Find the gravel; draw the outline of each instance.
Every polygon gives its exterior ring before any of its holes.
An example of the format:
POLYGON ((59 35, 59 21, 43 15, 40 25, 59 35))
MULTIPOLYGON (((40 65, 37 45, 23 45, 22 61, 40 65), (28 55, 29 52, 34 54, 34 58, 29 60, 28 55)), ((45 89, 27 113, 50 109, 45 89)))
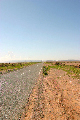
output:
POLYGON ((1 116, 0 120, 19 120, 19 119, 21 115, 24 110, 24 106, 26 105, 27 101, 28 98, 31 92, 33 87, 37 80, 43 65, 43 63, 39 63, 28 67, 15 71, 1 75, 0 76, 0 92, 1 90, 0 107, 1 114, 0 116, 1 116))

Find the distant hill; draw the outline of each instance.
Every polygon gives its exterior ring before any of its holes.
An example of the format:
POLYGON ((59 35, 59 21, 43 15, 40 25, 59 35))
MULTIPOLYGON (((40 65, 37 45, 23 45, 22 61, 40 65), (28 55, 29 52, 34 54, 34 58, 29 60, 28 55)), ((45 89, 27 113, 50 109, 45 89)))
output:
POLYGON ((11 63, 24 62, 42 62, 42 60, 12 60, 10 61, 4 61, 4 63, 11 63))
POLYGON ((70 61, 74 61, 72 62, 76 61, 80 61, 80 60, 77 60, 71 59, 69 60, 46 60, 46 62, 56 62, 65 61, 63 62, 70 61))
POLYGON ((65 61, 63 62, 70 61, 80 61, 80 60, 77 60, 71 59, 69 60, 13 60, 1 62, 0 63, 11 63, 24 62, 56 62, 65 61))

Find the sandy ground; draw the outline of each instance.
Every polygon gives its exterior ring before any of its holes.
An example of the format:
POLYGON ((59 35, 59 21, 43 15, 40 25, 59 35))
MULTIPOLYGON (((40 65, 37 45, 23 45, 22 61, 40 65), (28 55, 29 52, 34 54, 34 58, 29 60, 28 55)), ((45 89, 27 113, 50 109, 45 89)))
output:
POLYGON ((33 89, 33 90, 29 98, 28 103, 26 107, 26 113, 25 118, 21 118, 21 120, 80 120, 80 80, 78 79, 74 79, 69 75, 67 75, 65 71, 60 70, 56 69, 50 69, 48 76, 44 77, 41 74, 38 81, 33 89))

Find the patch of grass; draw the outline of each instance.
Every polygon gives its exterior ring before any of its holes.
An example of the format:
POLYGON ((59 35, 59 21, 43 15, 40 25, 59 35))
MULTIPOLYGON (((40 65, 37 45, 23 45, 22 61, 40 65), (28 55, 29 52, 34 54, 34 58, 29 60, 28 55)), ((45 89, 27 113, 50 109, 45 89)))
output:
POLYGON ((43 62, 46 64, 50 64, 50 62, 43 62))
POLYGON ((61 69, 67 72, 68 76, 70 74, 73 76, 71 77, 78 78, 80 79, 80 68, 75 68, 75 66, 65 65, 60 64, 62 63, 57 63, 56 61, 56 64, 51 66, 45 67, 47 66, 43 66, 43 73, 44 75, 49 74, 46 72, 50 70, 50 68, 61 69))
POLYGON ((0 71, 3 72, 1 71, 6 71, 6 73, 9 69, 11 71, 23 68, 24 67, 26 67, 30 65, 37 64, 39 62, 24 62, 22 63, 0 63, 0 71))
POLYGON ((74 77, 80 78, 80 68, 76 68, 73 66, 67 65, 66 64, 64 68, 63 66, 60 68, 68 73, 66 74, 70 74, 74 77))

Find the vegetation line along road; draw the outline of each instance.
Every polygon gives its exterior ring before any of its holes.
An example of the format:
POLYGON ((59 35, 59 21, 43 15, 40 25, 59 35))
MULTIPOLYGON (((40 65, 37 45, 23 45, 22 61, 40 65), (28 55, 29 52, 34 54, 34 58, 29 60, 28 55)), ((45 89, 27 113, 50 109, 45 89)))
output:
POLYGON ((22 62, 20 63, 0 63, 0 74, 1 74, 12 71, 19 69, 21 69, 28 66, 39 63, 37 62, 22 62))
MULTIPOLYGON (((56 64, 51 63, 51 67, 50 65, 46 66, 43 66, 43 75, 48 75, 48 72, 50 69, 51 68, 61 69, 67 72, 68 75, 71 74, 73 78, 77 78, 80 79, 80 65, 78 66, 71 65, 73 66, 69 65, 66 65, 59 62, 54 63, 56 64)), ((47 64, 47 63, 46 62, 46 64, 47 64)), ((48 64, 49 64, 49 63, 48 62, 48 64)))

